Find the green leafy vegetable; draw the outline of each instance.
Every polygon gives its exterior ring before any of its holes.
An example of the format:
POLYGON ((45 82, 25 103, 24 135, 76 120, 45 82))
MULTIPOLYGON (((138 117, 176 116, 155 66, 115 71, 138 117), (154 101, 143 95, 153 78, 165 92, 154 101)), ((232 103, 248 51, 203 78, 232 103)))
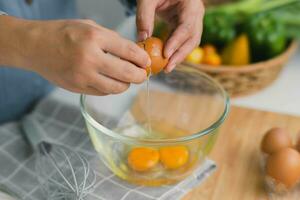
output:
POLYGON ((250 43, 252 59, 254 62, 267 59, 275 56, 283 52, 286 46, 287 40, 285 33, 284 25, 278 21, 273 15, 269 14, 260 14, 250 18, 245 24, 245 30, 247 33, 250 43))
POLYGON ((300 0, 240 0, 227 3, 206 8, 206 15, 204 20, 203 43, 211 43, 221 48, 238 35, 245 32, 249 38, 252 62, 255 62, 271 58, 283 52, 287 45, 288 41, 295 39, 300 39, 300 0))
POLYGON ((237 23, 242 24, 252 16, 262 13, 268 13, 274 15, 278 21, 284 25, 286 29, 286 35, 291 38, 296 38, 294 37, 300 38, 300 0, 241 0, 241 1, 223 4, 218 6, 209 7, 206 11, 207 15, 215 13, 221 13, 234 16, 237 23))
POLYGON ((202 44, 204 44, 208 43, 213 44, 220 48, 223 47, 235 38, 236 34, 235 27, 234 18, 230 15, 223 13, 216 14, 218 13, 214 14, 211 14, 205 15, 204 20, 204 26, 203 31, 202 44))

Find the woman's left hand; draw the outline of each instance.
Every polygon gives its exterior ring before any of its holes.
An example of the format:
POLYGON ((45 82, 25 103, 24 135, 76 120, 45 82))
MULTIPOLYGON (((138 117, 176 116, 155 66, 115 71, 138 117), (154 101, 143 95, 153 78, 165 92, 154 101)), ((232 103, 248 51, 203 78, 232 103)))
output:
POLYGON ((153 32, 155 16, 156 14, 161 17, 173 27, 173 31, 166 43, 164 50, 164 56, 169 58, 169 62, 165 69, 166 73, 172 71, 178 63, 182 62, 187 55, 197 46, 199 45, 201 37, 202 31, 202 24, 204 13, 204 6, 201 0, 137 0, 137 19, 138 39, 143 40, 151 36, 153 32))

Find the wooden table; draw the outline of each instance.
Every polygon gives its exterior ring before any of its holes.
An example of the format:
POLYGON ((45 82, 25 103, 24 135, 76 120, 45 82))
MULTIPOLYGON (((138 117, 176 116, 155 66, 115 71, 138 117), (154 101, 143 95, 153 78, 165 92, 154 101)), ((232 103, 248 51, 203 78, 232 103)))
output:
MULTIPOLYGON (((263 134, 269 129, 274 126, 284 127, 289 131, 295 141, 300 128, 300 117, 292 116, 237 107, 232 107, 228 118, 220 130, 218 138, 210 157, 218 163, 218 170, 200 186, 188 194, 183 200, 259 200, 272 199, 264 189, 263 175, 261 171, 260 164, 261 161, 260 144, 263 134)), ((279 198, 277 197, 273 199, 292 200, 300 199, 300 187, 296 192, 279 198)))

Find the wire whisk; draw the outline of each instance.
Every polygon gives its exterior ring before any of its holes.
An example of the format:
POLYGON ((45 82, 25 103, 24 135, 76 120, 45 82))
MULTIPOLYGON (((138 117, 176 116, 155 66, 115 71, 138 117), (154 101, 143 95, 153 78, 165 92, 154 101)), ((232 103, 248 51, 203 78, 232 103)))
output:
POLYGON ((96 176, 89 163, 85 157, 74 150, 64 145, 57 144, 52 142, 47 138, 47 134, 37 121, 30 117, 26 117, 23 121, 22 125, 28 140, 36 154, 36 169, 39 181, 44 195, 47 200, 83 200, 86 196, 92 192, 96 183, 96 176))
POLYGON ((36 168, 38 175, 39 180, 41 184, 42 188, 46 195, 48 200, 82 200, 89 194, 93 191, 96 180, 96 176, 94 172, 90 167, 89 162, 80 154, 64 146, 56 144, 51 144, 47 142, 41 142, 38 146, 36 168))

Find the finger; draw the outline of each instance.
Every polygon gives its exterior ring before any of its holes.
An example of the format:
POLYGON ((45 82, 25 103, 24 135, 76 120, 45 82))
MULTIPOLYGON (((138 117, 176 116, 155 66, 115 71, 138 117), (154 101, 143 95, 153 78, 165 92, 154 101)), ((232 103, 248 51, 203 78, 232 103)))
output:
POLYGON ((99 66, 99 67, 98 71, 103 74, 107 76, 126 83, 141 83, 145 81, 147 77, 146 70, 138 67, 131 63, 118 58, 112 55, 108 54, 106 54, 102 59, 103 66, 99 66))
POLYGON ((89 95, 99 96, 103 96, 107 95, 107 94, 103 92, 98 90, 92 86, 88 86, 84 91, 83 93, 89 95))
POLYGON ((192 28, 192 23, 188 22, 186 23, 184 23, 178 26, 171 36, 168 40, 165 46, 164 51, 164 55, 166 58, 170 58, 173 54, 173 53, 177 51, 177 49, 183 45, 191 36, 193 31, 192 28))
POLYGON ((96 22, 90 19, 76 19, 76 21, 82 23, 90 25, 97 27, 99 26, 96 22))
POLYGON ((154 23, 155 14, 158 1, 159 0, 138 0, 137 3, 137 7, 136 20, 138 36, 138 41, 140 41, 144 40, 152 35, 154 23))
POLYGON ((139 47, 138 45, 131 41, 120 37, 119 35, 112 31, 109 31, 107 36, 107 40, 102 48, 103 50, 123 59, 133 63, 139 66, 139 67, 146 68, 146 67, 151 65, 151 60, 149 56, 146 51, 139 47))
POLYGON ((80 88, 74 87, 70 86, 72 87, 62 87, 70 91, 77 93, 85 94, 88 95, 103 96, 107 95, 107 94, 103 92, 98 90, 91 86, 88 86, 84 88, 80 88))
POLYGON ((116 80, 106 76, 102 74, 96 74, 91 82, 92 82, 92 86, 97 90, 107 94, 116 94, 121 93, 125 91, 129 88, 130 84, 122 82, 116 80))
POLYGON ((175 68, 177 64, 182 62, 185 58, 198 44, 198 40, 193 38, 188 40, 174 53, 170 59, 168 64, 165 69, 165 72, 170 72, 175 68))

